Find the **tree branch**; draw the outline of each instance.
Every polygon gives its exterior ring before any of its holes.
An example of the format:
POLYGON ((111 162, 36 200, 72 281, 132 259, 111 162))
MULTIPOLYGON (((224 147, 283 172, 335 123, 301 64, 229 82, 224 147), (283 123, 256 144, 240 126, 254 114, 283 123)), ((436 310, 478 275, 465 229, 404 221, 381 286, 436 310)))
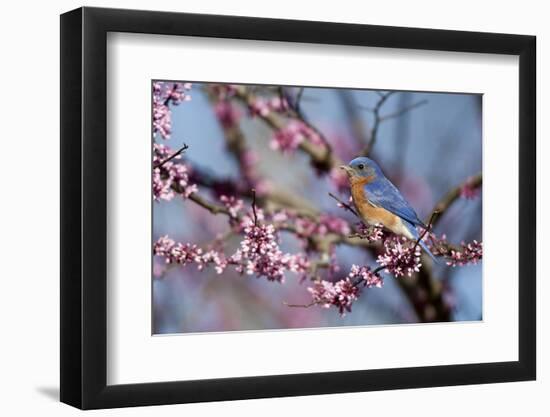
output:
POLYGON ((219 214, 223 214, 231 217, 229 210, 225 206, 216 204, 208 201, 202 197, 197 193, 193 193, 187 198, 200 206, 206 209, 211 213, 215 215, 219 214))
MULTIPOLYGON (((312 163, 316 168, 322 171, 327 172, 336 167, 343 164, 332 152, 327 139, 312 125, 302 118, 298 117, 298 119, 308 126, 313 131, 318 134, 324 144, 322 147, 306 140, 302 141, 298 146, 302 151, 309 155, 312 163)), ((284 121, 272 111, 264 115, 260 114, 257 116, 266 123, 271 128, 277 131, 283 129, 285 125, 284 121)), ((257 98, 244 86, 239 86, 236 90, 235 97, 242 101, 246 106, 251 107, 257 98)))
POLYGON ((371 130, 370 137, 369 141, 361 153, 362 156, 368 156, 371 152, 377 139, 377 135, 379 127, 382 121, 380 115, 380 111, 382 107, 389 97, 396 92, 391 91, 386 93, 378 92, 380 98, 373 109, 371 109, 374 116, 374 121, 373 126, 371 130))
MULTIPOLYGON (((416 279, 420 288, 410 283, 414 280, 397 279, 414 307, 421 321, 437 321, 450 319, 450 313, 442 297, 442 292, 427 265, 423 265, 416 279), (419 290, 429 295, 422 307, 417 299, 419 290)), ((309 156, 313 165, 319 170, 327 172, 343 163, 332 153, 329 143, 323 135, 295 111, 291 116, 306 124, 321 137, 326 146, 303 140, 299 146, 300 150, 309 156)), ((378 250, 379 245, 374 245, 365 240, 334 233, 307 237, 312 241, 319 252, 324 253, 331 245, 342 244, 353 246, 360 246, 370 250, 378 250)), ((416 103, 395 113, 384 116, 380 116, 380 109, 393 92, 379 94, 380 98, 376 107, 372 110, 375 114, 375 122, 371 134, 371 139, 366 148, 368 154, 374 144, 380 123, 390 118, 396 117, 422 104, 416 103)), ((189 199, 214 214, 223 214, 235 218, 225 206, 216 204, 205 199, 196 193, 189 195, 189 199)), ((284 120, 278 113, 270 112, 264 115, 257 116, 272 129, 279 130, 287 126, 284 120)), ((442 213, 459 197, 462 186, 450 191, 435 208, 442 213)), ((237 86, 235 97, 248 106, 252 105, 255 99, 253 93, 243 86, 237 86)), ((297 227, 290 223, 273 224, 277 229, 299 234, 297 227)), ((331 195, 345 209, 358 216, 357 212, 348 204, 331 195)), ((252 210, 254 214, 254 222, 257 223, 256 202, 256 192, 252 193, 252 210)), ((181 149, 156 166, 161 166, 178 155, 185 150, 181 149)), ((328 264, 321 259, 313 268, 324 267, 328 264)), ((264 206, 271 200, 268 195, 264 201, 264 206)), ((384 267, 377 267, 374 273, 381 271, 384 267)), ((318 220, 319 212, 311 215, 318 220)), ((478 186, 482 183, 480 174, 478 186)), ((243 148, 239 148, 235 152, 241 152, 243 148)), ((474 186, 477 180, 469 183, 474 186)), ((429 229, 425 229, 422 238, 429 229)), ((420 243, 418 239, 414 248, 420 243)))
POLYGON ((188 145, 184 143, 184 144, 181 148, 165 159, 158 163, 153 166, 153 168, 159 168, 182 153, 186 150, 188 149, 188 145))
POLYGON ((353 94, 349 90, 339 89, 338 94, 342 103, 345 113, 347 119, 347 123, 351 126, 353 135, 356 142, 359 146, 364 146, 368 143, 367 128, 363 119, 362 113, 358 111, 359 107, 355 101, 353 94))
POLYGON ((473 188, 479 188, 482 184, 482 173, 480 172, 474 176, 469 178, 461 184, 447 192, 442 198, 435 206, 433 210, 439 212, 440 215, 438 217, 434 222, 434 226, 436 225, 443 216, 443 215, 456 200, 460 197, 462 188, 466 185, 473 188))
POLYGON ((346 203, 339 198, 335 195, 333 193, 329 192, 328 194, 331 198, 335 199, 338 203, 340 205, 348 211, 352 212, 354 215, 360 219, 360 217, 359 215, 352 206, 346 203))
POLYGON ((429 101, 426 99, 419 101, 403 108, 393 113, 387 114, 383 116, 380 116, 380 122, 382 122, 386 121, 390 119, 399 117, 416 108, 426 104, 428 103, 428 102, 429 101))
POLYGON ((386 121, 400 116, 412 110, 428 103, 428 100, 422 100, 405 107, 395 112, 384 115, 381 115, 381 109, 387 100, 394 92, 382 93, 378 92, 380 98, 377 102, 374 108, 370 108, 363 106, 358 107, 373 113, 374 120, 370 135, 370 140, 361 153, 362 156, 367 156, 371 153, 378 136, 378 131, 381 124, 386 121))

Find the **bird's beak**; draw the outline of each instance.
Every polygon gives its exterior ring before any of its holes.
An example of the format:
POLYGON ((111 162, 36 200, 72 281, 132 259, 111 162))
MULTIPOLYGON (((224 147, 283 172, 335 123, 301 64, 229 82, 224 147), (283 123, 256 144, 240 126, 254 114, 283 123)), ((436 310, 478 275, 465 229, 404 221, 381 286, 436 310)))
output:
POLYGON ((353 168, 348 165, 341 165, 339 168, 343 170, 347 173, 348 176, 352 176, 354 173, 353 168))

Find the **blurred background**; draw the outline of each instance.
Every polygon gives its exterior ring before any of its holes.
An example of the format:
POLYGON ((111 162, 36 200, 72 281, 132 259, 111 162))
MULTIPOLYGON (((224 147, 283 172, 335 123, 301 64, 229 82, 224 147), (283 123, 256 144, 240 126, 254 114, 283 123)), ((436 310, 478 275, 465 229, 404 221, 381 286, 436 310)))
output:
MULTIPOLYGON (((290 308, 283 303, 306 303, 312 299, 306 289, 310 285, 290 274, 283 284, 236 273, 230 267, 220 276, 211 267, 199 272, 194 265, 166 269, 161 258, 153 257, 153 334, 175 333, 396 324, 413 323, 420 321, 412 305, 392 276, 386 275, 383 288, 365 292, 354 304, 351 312, 342 317, 335 308, 290 308)), ((421 219, 428 218, 437 202, 449 191, 480 172, 482 167, 482 99, 481 95, 413 92, 392 92, 378 109, 383 121, 378 124, 375 144, 369 153, 416 210, 421 219)), ((307 87, 303 89, 287 88, 288 97, 300 97, 300 112, 330 141, 334 153, 346 162, 358 155, 368 140, 376 123, 374 109, 388 92, 307 87)), ((320 175, 311 167, 308 156, 298 151, 286 154, 269 147, 274 131, 242 106, 239 122, 248 147, 257 155, 256 169, 261 178, 307 200, 322 212, 334 214, 355 223, 353 215, 337 207, 327 192, 338 193, 345 200, 347 196, 328 175, 320 175)), ((217 178, 235 179, 239 178, 239 165, 228 153, 223 126, 216 113, 206 84, 193 83, 189 93, 191 100, 172 107, 172 132, 170 140, 154 137, 155 141, 177 149, 185 143, 190 146, 184 157, 185 162, 217 178)), ((177 241, 195 243, 203 248, 229 228, 226 217, 213 215, 192 202, 176 197, 172 201, 153 202, 153 240, 166 235, 177 241)), ((445 302, 450 306, 452 321, 482 320, 482 263, 454 268, 443 265, 433 265, 433 275, 443 288, 445 302)), ((480 191, 474 198, 459 198, 444 214, 434 230, 437 235, 445 234, 452 243, 482 239, 482 196, 480 191)), ((346 276, 351 265, 374 265, 374 260, 366 251, 338 245, 336 256, 341 278, 346 276)), ((298 242, 292 235, 281 233, 281 248, 285 253, 300 250, 298 242)), ((227 248, 236 248, 240 242, 237 237, 227 248)), ((251 87, 261 96, 264 86, 251 87)), ((209 191, 199 186, 201 195, 209 191)))

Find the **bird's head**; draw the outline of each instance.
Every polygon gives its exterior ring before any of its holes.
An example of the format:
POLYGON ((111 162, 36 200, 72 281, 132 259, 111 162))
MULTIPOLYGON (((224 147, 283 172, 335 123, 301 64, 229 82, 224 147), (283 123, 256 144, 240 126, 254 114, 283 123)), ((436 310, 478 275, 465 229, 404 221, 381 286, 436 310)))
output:
POLYGON ((366 178, 374 176, 376 178, 382 174, 380 169, 378 165, 372 160, 366 157, 358 157, 349 162, 349 164, 340 166, 340 168, 344 170, 350 179, 357 177, 362 177, 366 178))

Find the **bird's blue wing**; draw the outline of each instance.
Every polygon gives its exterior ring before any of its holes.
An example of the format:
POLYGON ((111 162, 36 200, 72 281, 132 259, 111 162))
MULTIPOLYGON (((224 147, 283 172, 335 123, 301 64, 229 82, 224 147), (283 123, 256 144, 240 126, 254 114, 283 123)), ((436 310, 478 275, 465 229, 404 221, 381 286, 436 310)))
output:
POLYGON ((378 177, 376 180, 369 183, 364 186, 367 199, 374 205, 385 209, 398 216, 413 225, 417 225, 426 228, 426 226, 418 217, 414 210, 404 198, 396 187, 385 177, 378 177))

